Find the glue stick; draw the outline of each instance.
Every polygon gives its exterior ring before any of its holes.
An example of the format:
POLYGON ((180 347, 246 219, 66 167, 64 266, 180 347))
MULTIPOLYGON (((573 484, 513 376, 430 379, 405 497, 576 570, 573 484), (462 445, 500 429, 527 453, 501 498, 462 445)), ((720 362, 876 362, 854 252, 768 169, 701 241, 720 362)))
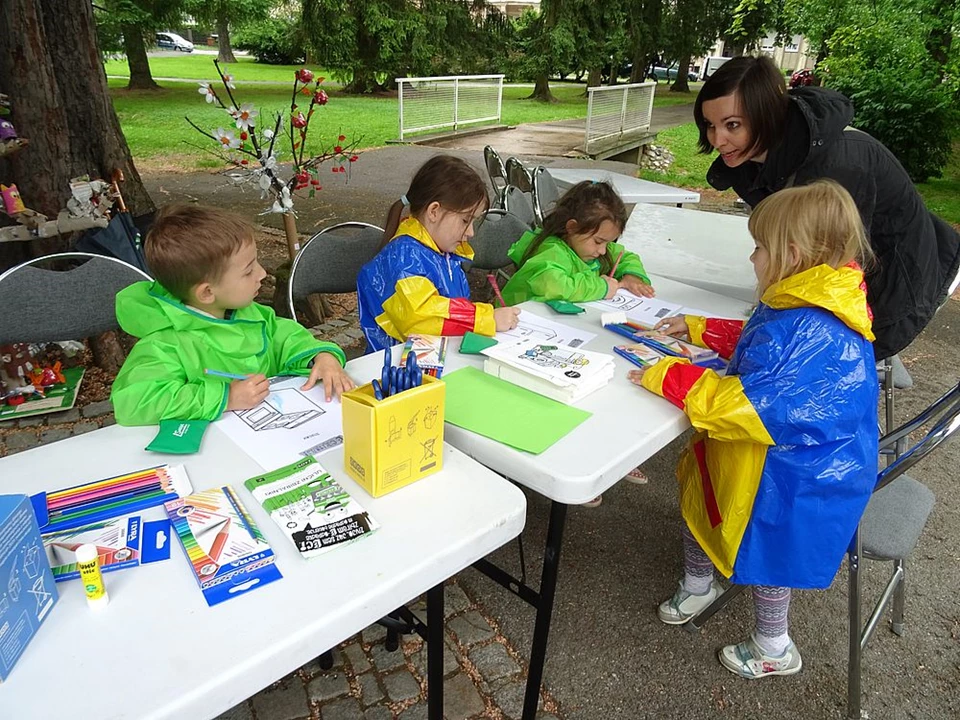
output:
POLYGON ((101 608, 108 603, 109 599, 104 587, 100 568, 98 548, 93 544, 84 544, 76 549, 77 563, 89 606, 95 608, 101 608))

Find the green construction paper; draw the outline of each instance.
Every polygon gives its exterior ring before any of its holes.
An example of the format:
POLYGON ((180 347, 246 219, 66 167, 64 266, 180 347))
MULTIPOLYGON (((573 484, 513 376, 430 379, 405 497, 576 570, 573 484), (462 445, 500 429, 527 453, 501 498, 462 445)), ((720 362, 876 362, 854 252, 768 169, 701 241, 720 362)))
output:
POLYGON ((493 338, 467 331, 464 335, 459 350, 463 354, 480 354, 482 350, 493 346, 497 344, 497 340, 493 338))
POLYGON ((591 416, 590 412, 569 406, 489 375, 474 367, 465 367, 443 376, 446 386, 445 421, 523 451, 539 454, 558 441, 591 416))
POLYGON ((563 300, 550 300, 545 303, 547 305, 556 312, 562 314, 577 314, 585 312, 584 308, 573 303, 563 300))
POLYGON ((159 424, 159 430, 156 436, 146 448, 146 450, 162 453, 179 454, 190 454, 198 452, 204 434, 210 421, 202 420, 185 421, 179 420, 162 420, 159 424))

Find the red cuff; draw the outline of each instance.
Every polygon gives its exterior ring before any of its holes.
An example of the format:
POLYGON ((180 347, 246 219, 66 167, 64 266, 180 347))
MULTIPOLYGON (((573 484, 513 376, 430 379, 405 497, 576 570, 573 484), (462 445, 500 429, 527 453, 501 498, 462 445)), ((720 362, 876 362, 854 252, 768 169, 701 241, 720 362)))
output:
POLYGON ((442 327, 442 335, 449 336, 460 336, 469 331, 473 331, 475 323, 476 309, 475 304, 466 298, 451 298, 449 301, 449 317, 444 319, 442 327))
POLYGON ((732 320, 713 318, 707 318, 702 337, 703 344, 707 347, 718 352, 720 356, 726 359, 730 359, 742 333, 744 322, 739 320, 732 320))
POLYGON ((700 378, 706 372, 705 368, 685 363, 674 363, 667 371, 663 379, 661 390, 662 396, 682 410, 685 409, 685 398, 691 388, 700 378))

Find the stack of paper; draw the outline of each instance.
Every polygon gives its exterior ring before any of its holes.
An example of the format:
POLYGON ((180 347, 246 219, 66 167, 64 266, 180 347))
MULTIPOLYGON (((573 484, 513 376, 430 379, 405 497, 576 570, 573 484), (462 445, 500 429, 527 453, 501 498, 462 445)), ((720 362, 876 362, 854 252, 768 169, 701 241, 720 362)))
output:
POLYGON ((482 351, 485 356, 484 369, 486 373, 566 404, 571 404, 609 383, 614 374, 615 366, 612 356, 561 344, 549 344, 528 338, 512 343, 501 343, 482 351))

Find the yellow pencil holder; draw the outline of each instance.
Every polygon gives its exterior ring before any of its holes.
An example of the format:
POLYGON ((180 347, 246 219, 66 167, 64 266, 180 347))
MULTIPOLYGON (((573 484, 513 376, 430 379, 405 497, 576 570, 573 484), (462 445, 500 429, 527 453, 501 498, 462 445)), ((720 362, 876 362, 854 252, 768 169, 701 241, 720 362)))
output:
POLYGON ((445 384, 432 376, 424 376, 422 385, 381 400, 376 400, 371 383, 364 385, 342 395, 342 414, 344 445, 344 463, 348 474, 373 497, 379 497, 439 470, 442 466, 445 384))

